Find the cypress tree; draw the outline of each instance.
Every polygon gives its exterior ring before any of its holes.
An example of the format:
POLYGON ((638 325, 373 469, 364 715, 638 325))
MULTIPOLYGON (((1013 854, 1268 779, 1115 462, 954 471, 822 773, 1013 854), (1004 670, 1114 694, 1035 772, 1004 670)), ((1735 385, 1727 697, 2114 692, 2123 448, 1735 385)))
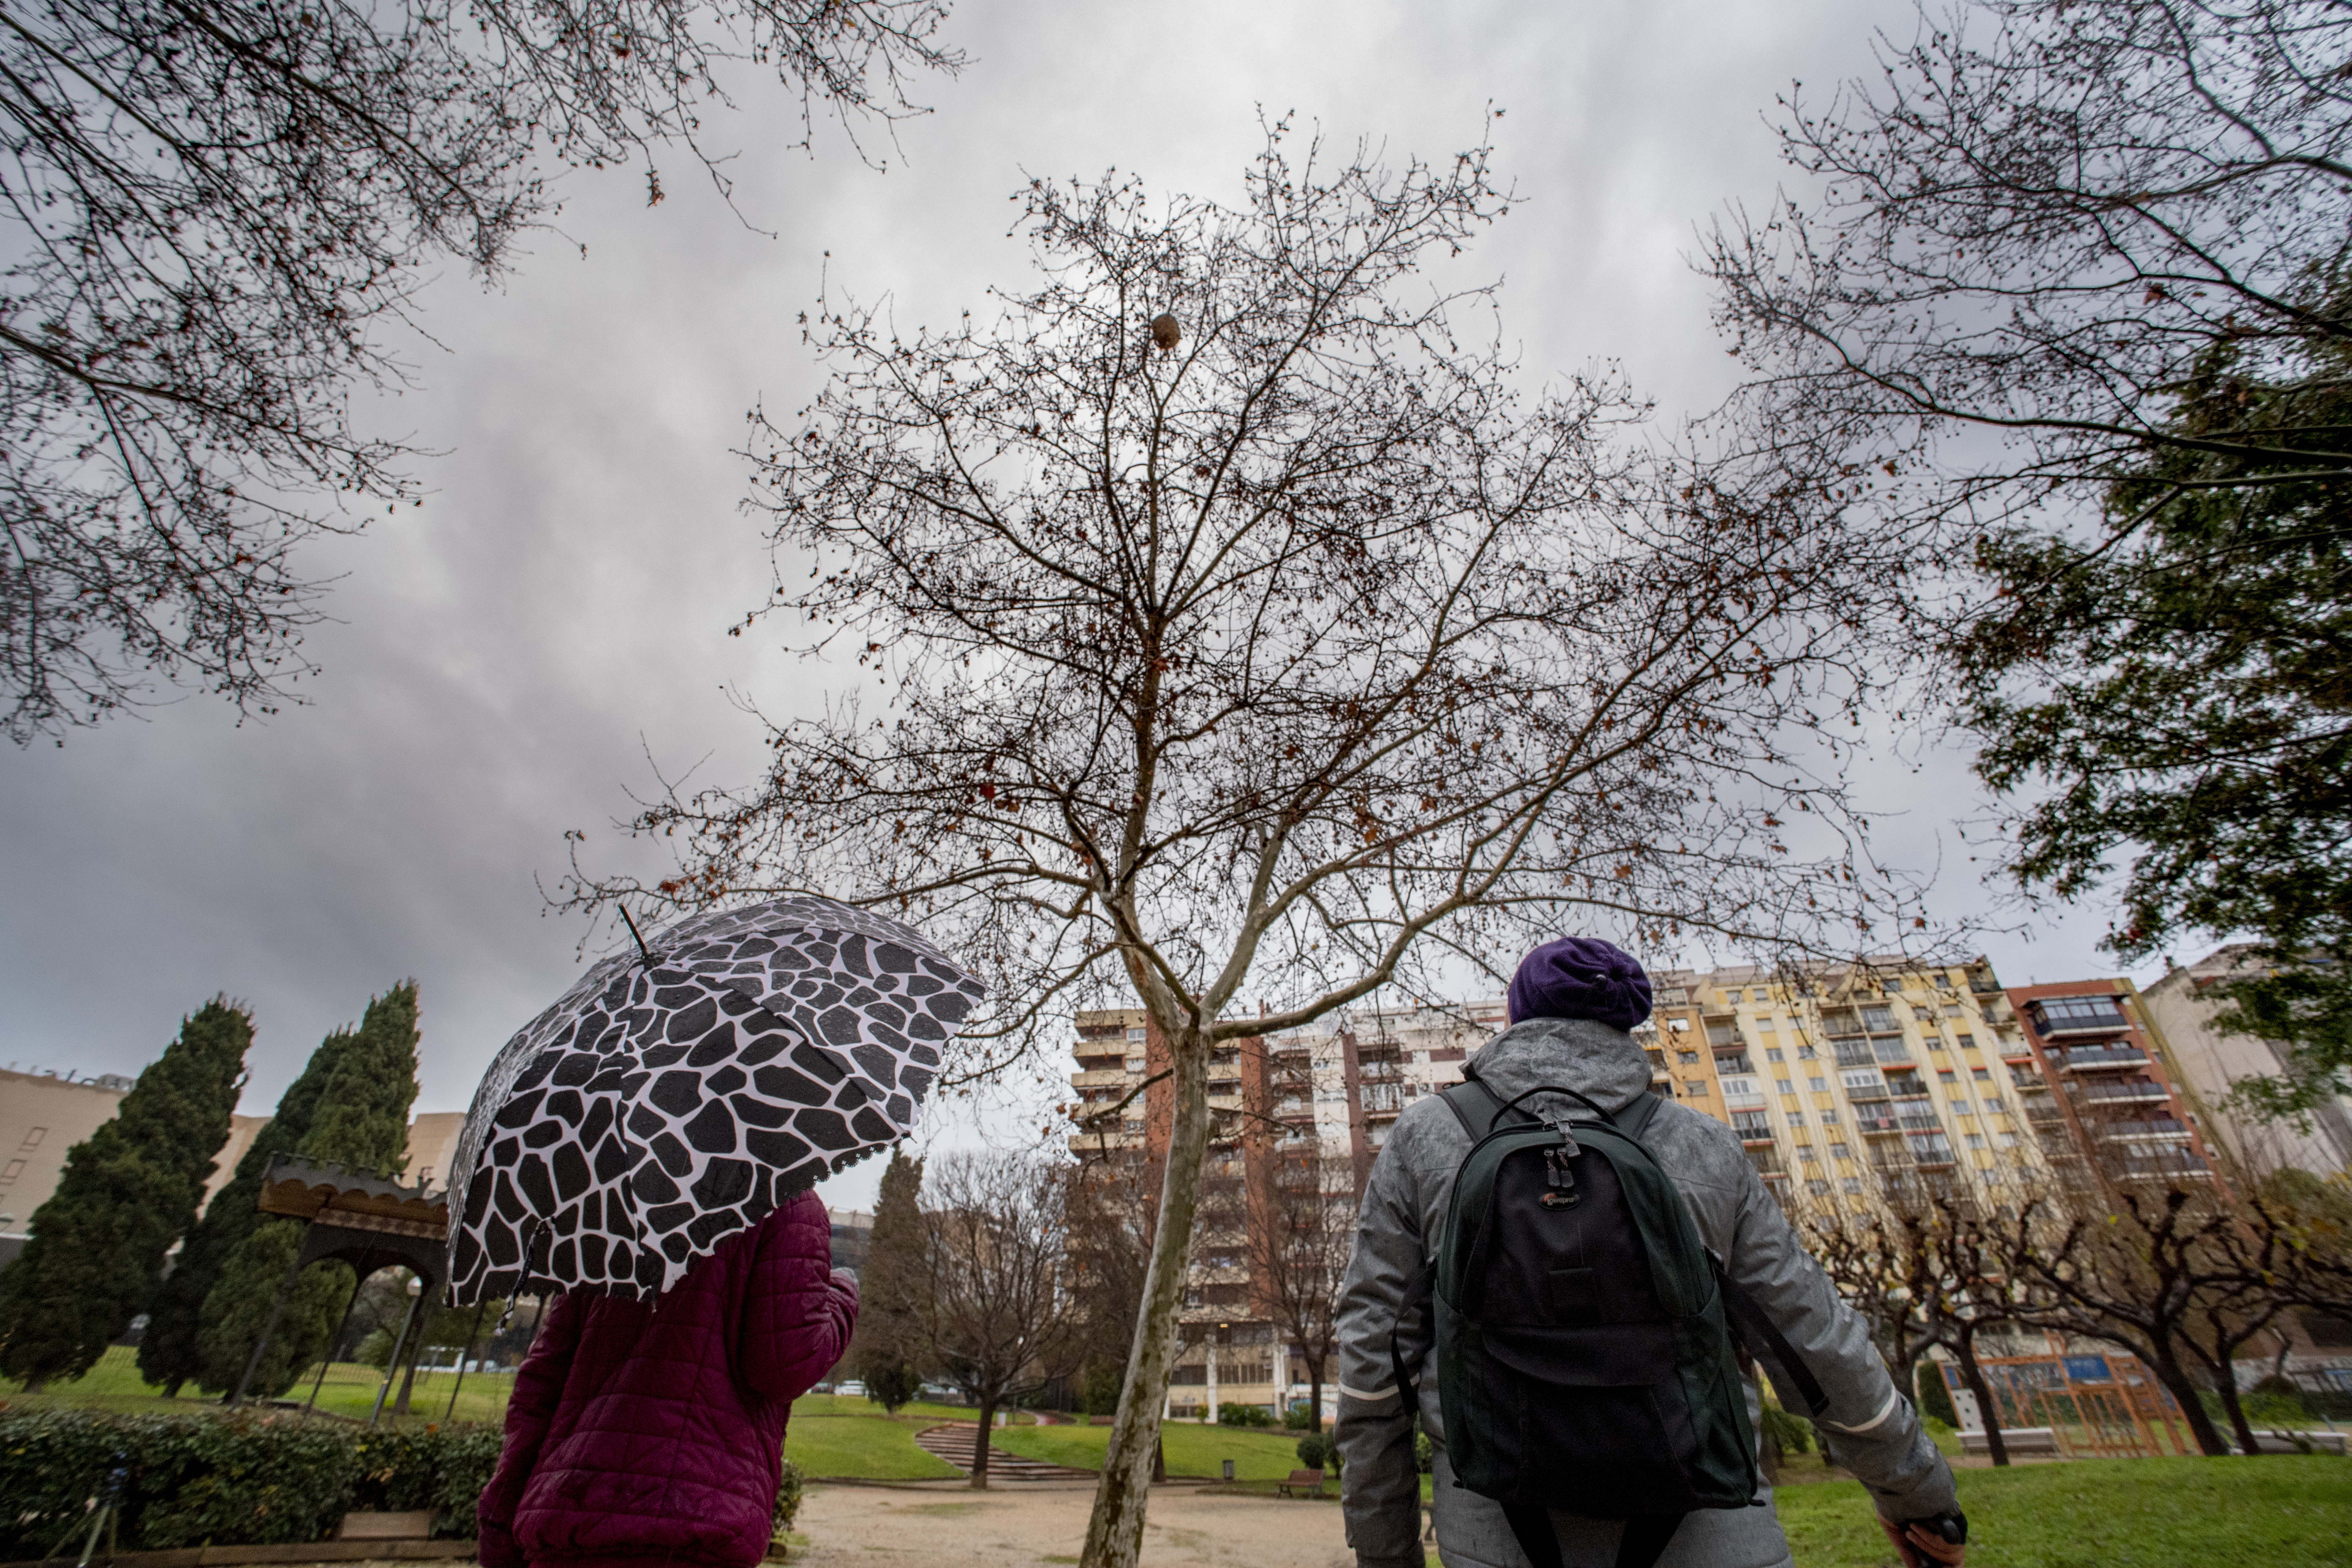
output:
POLYGON ((56 1193, 30 1217, 31 1240, 0 1279, 0 1372, 35 1386, 51 1378, 76 1378, 87 1372, 152 1298, 169 1246, 193 1225, 203 1192, 228 1131, 252 1031, 249 1015, 217 997, 184 1019, 178 1037, 142 1071, 111 1119, 68 1152, 56 1193))
POLYGON ((869 1394, 891 1410, 911 1399, 919 1387, 919 1368, 927 1352, 913 1306, 922 1276, 923 1225, 919 1204, 924 1165, 893 1149, 880 1183, 873 1229, 860 1279, 860 1310, 850 1358, 869 1394))
POLYGON ((157 1292, 137 1361, 143 1377, 174 1396, 184 1382, 201 1373, 199 1331, 205 1302, 219 1282, 228 1259, 259 1226, 257 1201, 264 1173, 274 1154, 293 1152, 310 1129, 322 1094, 352 1034, 340 1027, 326 1036, 244 1155, 233 1178, 217 1192, 186 1240, 173 1271, 157 1292))
MULTIPOLYGON (((303 1113, 303 1126, 289 1152, 321 1164, 341 1163, 346 1171, 391 1176, 404 1163, 408 1114, 416 1092, 417 997, 414 981, 371 1000, 358 1031, 330 1036, 312 1065, 333 1046, 333 1057, 303 1113)), ((246 1233, 226 1253, 198 1316, 194 1375, 202 1388, 233 1391, 268 1320, 285 1276, 300 1252, 307 1226, 300 1220, 254 1214, 246 1233)), ((290 1293, 247 1394, 272 1396, 291 1385, 306 1366, 331 1350, 327 1342, 357 1281, 347 1264, 322 1261, 306 1269, 290 1293)), ((260 1172, 257 1169, 248 1210, 257 1195, 260 1172)))

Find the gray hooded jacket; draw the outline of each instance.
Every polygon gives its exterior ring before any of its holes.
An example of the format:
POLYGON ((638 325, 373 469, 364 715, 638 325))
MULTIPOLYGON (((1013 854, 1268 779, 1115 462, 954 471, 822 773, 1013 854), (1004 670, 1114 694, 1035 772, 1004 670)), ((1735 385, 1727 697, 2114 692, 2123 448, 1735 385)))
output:
MULTIPOLYGON (((1404 1110, 1378 1158, 1366 1190, 1342 1299, 1338 1442, 1344 1457, 1343 1501, 1348 1540, 1364 1568, 1418 1568, 1423 1560, 1411 1423, 1392 1368, 1392 1332, 1418 1386, 1421 1416, 1435 1449, 1434 1529, 1446 1568, 1520 1568, 1526 1562, 1497 1502, 1450 1484, 1424 1284, 1418 1300, 1407 1297, 1436 1254, 1456 1170, 1471 1142, 1450 1109, 1428 1098, 1404 1110)), ((1869 1487, 1883 1515, 1900 1521, 1932 1517, 1956 1506, 1952 1475, 1874 1351, 1862 1321, 1843 1303, 1801 1244, 1727 1126, 1678 1104, 1661 1104, 1643 1139, 1685 1198, 1703 1240, 1802 1357, 1831 1401, 1821 1426, 1833 1458, 1869 1487)), ((1631 1035, 1594 1021, 1540 1018, 1515 1024, 1474 1054, 1469 1068, 1505 1100, 1547 1083, 1574 1089, 1613 1111, 1649 1091, 1650 1067, 1631 1035)), ((1792 1562, 1767 1488, 1759 1485, 1758 1507, 1686 1515, 1658 1568, 1784 1568, 1792 1562)), ((1614 1563, 1621 1522, 1553 1514, 1566 1568, 1606 1568, 1614 1563)), ((1760 1397, 1752 1378, 1748 1392, 1751 1420, 1760 1425, 1760 1397)), ((1532 1108, 1572 1103, 1547 1095, 1528 1101, 1532 1108)))

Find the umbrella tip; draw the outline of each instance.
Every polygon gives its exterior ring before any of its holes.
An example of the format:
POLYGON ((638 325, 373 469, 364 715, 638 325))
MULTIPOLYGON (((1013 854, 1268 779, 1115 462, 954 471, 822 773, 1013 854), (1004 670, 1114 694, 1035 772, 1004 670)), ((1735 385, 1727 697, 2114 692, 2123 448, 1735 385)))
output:
POLYGON ((649 968, 653 963, 654 960, 638 929, 625 904, 616 905, 640 952, 642 963, 649 968))

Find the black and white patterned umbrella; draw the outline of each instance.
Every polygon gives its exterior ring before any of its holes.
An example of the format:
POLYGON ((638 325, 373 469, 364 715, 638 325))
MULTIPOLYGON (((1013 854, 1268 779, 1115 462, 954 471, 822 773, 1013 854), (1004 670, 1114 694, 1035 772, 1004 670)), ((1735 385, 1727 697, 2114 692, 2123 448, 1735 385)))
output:
POLYGON ((503 1047, 482 1081, 457 1144, 450 1176, 450 1281, 455 1301, 467 1305, 538 1285, 646 1297, 667 1289, 727 1236, 755 1223, 794 1193, 891 1143, 911 1129, 948 1042, 984 988, 910 927, 819 897, 797 896, 690 917, 648 938, 643 949, 608 957, 503 1047))

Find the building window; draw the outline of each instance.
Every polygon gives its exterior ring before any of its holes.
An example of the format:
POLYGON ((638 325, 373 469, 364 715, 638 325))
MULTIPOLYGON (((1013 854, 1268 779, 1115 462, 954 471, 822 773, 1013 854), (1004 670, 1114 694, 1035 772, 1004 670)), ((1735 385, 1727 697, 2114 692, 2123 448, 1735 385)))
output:
POLYGON ((1942 1054, 1948 1051, 1948 1046, 1940 1036, 1932 1036, 1927 1038, 1927 1045, 1931 1053, 1942 1054))
POLYGON ((1794 1093, 1793 1080, 1784 1078, 1775 1079, 1777 1091, 1784 1096, 1794 1093))
POLYGON ((1982 1100, 1983 1107, 1989 1112, 2003 1112, 2006 1109, 2004 1100, 2000 1097, 1993 1096, 1985 1096, 1982 1100))
POLYGON ((41 1143, 47 1129, 37 1126, 29 1129, 19 1148, 32 1149, 41 1143))
POLYGON ((1967 1098, 1955 1094, 1949 1099, 1949 1107, 1955 1114, 1970 1114, 1970 1103, 1967 1098))
POLYGON ((1956 1043, 1961 1050, 1974 1049, 1975 1042, 1971 1034, 1965 1032, 1958 1032, 1956 1036, 1956 1043))
POLYGON ((1790 1110, 1787 1114, 1787 1122, 1792 1128, 1802 1128, 1805 1124, 1804 1113, 1801 1110, 1790 1110))
POLYGON ((1972 1150, 1980 1150, 1986 1147, 1985 1139, 1981 1134, 1969 1133, 1965 1135, 1966 1146, 1972 1150))
POLYGON ((1147 1039, 1147 1029, 1143 1027, 1128 1027, 1125 1032, 1125 1039, 1130 1043, 1141 1043, 1147 1039))
POLYGON ((1817 1052, 1815 1048, 1808 1044, 1800 1047, 1798 1054, 1801 1060, 1811 1060, 1817 1058, 1817 1052))
POLYGON ((1810 1089, 1815 1093, 1826 1092, 1828 1087, 1826 1079, 1823 1076, 1814 1075, 1809 1077, 1807 1080, 1810 1089))
POLYGON ((1957 1074, 1954 1069, 1948 1068, 1938 1069, 1937 1076, 1940 1082, 1947 1086, 1950 1086, 1956 1081, 1957 1074))
POLYGON ((1847 1160, 1853 1157, 1850 1146, 1843 1142, 1834 1142, 1829 1146, 1832 1157, 1842 1160, 1847 1160))
POLYGON ((1798 1157, 1802 1163, 1819 1163, 1819 1155, 1810 1143, 1799 1145, 1797 1151, 1798 1157))
POLYGON ((1862 1190, 1862 1184, 1859 1177, 1849 1176, 1843 1179, 1842 1185, 1843 1192, 1849 1194, 1859 1194, 1862 1190))
POLYGON ((1825 1179, 1812 1179, 1806 1182, 1806 1191, 1812 1195, 1825 1195, 1831 1191, 1831 1184, 1825 1179))
POLYGON ((1695 1050, 1682 1050, 1678 1054, 1681 1064, 1686 1066, 1697 1065, 1698 1060, 1698 1053, 1695 1050))
POLYGON ((1826 1109, 1820 1112, 1821 1122, 1824 1126, 1836 1126, 1839 1122, 1839 1112, 1833 1109, 1826 1109))
POLYGON ((1785 1060, 1784 1051, 1779 1047, 1771 1047, 1767 1050, 1768 1062, 1781 1062, 1785 1060))
POLYGON ((1990 1069, 1984 1067, 1979 1066, 1972 1068, 1972 1076, 1977 1079, 1990 1082, 1991 1076, 1990 1069))
POLYGON ((1685 1080, 1685 1086, 1686 1098, 1706 1098, 1709 1095, 1707 1084, 1703 1080, 1685 1080))

